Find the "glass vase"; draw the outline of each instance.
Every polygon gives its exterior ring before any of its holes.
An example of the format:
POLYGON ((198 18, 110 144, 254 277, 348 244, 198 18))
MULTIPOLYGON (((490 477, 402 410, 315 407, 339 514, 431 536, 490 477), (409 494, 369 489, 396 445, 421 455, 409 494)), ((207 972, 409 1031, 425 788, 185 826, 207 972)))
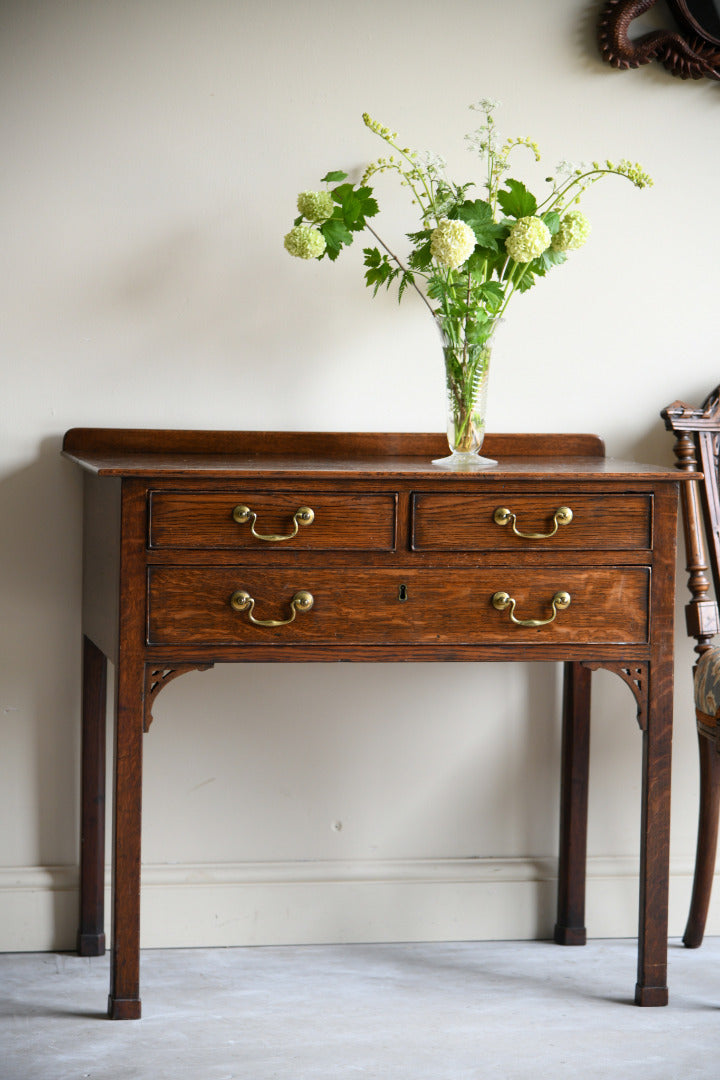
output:
POLYGON ((473 344, 466 342, 453 342, 443 335, 443 350, 447 396, 447 437, 451 453, 447 456, 433 461, 436 466, 460 471, 485 468, 497 465, 497 461, 480 455, 485 433, 488 383, 492 344, 491 338, 481 344, 473 344))

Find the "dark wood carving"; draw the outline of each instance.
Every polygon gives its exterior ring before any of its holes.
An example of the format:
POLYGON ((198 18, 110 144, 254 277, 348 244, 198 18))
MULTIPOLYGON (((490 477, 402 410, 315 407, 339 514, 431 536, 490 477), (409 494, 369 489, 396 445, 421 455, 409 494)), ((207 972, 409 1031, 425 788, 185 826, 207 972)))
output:
POLYGON ((165 686, 175 678, 192 670, 204 671, 213 667, 213 663, 196 664, 188 663, 158 668, 151 665, 146 665, 145 676, 145 690, 143 731, 147 733, 153 720, 152 710, 156 697, 165 686))
MULTIPOLYGON (((677 400, 661 413, 666 425, 676 436, 675 452, 679 469, 696 480, 681 486, 682 513, 687 562, 688 584, 692 599, 686 607, 687 633, 696 640, 695 652, 700 656, 712 648, 712 640, 720 631, 720 620, 717 601, 710 596, 710 568, 717 596, 720 583, 720 493, 718 487, 718 445, 720 438, 720 387, 716 387, 697 410, 677 400)), ((696 857, 692 896, 683 942, 688 948, 696 948, 702 943, 711 895, 716 857, 720 811, 720 729, 715 718, 706 717, 696 710, 700 772, 699 815, 696 857)))
POLYGON ((720 437, 720 387, 716 387, 697 410, 681 401, 672 402, 661 414, 668 429, 676 434, 675 452, 678 469, 690 475, 702 473, 704 480, 683 485, 681 489, 682 511, 689 588, 692 598, 686 608, 687 633, 697 641, 695 650, 699 657, 711 647, 712 640, 720 631, 720 615, 717 602, 710 594, 709 563, 706 535, 714 557, 711 561, 716 595, 720 595, 720 495, 718 488, 718 441, 720 437))
POLYGON ((712 0, 667 0, 668 6, 677 24, 677 30, 660 29, 632 38, 629 31, 634 20, 654 7, 658 0, 610 0, 603 4, 598 23, 598 40, 602 57, 613 66, 621 69, 636 68, 654 61, 661 63, 670 73, 683 79, 720 78, 720 18, 712 0))

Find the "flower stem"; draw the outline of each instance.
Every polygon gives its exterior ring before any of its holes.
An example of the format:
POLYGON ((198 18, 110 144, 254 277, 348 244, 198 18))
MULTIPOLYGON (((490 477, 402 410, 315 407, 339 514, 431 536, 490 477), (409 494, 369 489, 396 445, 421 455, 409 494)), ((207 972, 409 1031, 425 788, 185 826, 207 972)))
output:
POLYGON ((571 190, 578 185, 582 185, 581 192, 597 181, 604 175, 625 175, 614 170, 615 169, 600 168, 591 169, 584 173, 572 177, 558 189, 550 194, 537 208, 537 212, 547 206, 549 210, 561 204, 571 190))
POLYGON ((463 366, 467 364, 468 351, 467 328, 467 322, 469 317, 469 313, 471 292, 471 285, 472 277, 470 272, 468 269, 467 276, 468 280, 466 298, 466 311, 464 319, 464 331, 463 336, 464 340, 463 345, 463 366))
POLYGON ((400 268, 403 272, 409 276, 411 284, 425 304, 434 318, 436 317, 436 313, 430 304, 426 296, 417 285, 414 279, 414 275, 409 272, 399 258, 388 246, 369 224, 365 221, 365 227, 373 236, 400 268))

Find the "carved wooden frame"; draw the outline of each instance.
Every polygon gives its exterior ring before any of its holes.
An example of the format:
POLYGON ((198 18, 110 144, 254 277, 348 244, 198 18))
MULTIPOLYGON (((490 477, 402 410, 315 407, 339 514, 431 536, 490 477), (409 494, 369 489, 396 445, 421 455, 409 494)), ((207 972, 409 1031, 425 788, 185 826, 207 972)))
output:
POLYGON ((720 81, 720 33, 717 37, 701 24, 691 10, 688 0, 667 0, 668 6, 678 25, 678 31, 659 29, 631 39, 628 32, 631 23, 652 8, 658 0, 606 0, 602 7, 598 21, 598 41, 603 58, 614 67, 622 69, 635 68, 657 60, 672 74, 683 79, 709 78, 720 81))

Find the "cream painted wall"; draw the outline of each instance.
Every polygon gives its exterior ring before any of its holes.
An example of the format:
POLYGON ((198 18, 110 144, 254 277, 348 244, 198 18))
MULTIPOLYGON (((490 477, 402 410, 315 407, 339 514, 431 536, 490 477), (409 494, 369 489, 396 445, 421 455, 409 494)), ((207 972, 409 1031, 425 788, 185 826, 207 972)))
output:
MULTIPOLYGON (((459 179, 473 174, 462 138, 475 119, 465 106, 483 96, 498 98, 502 130, 538 139, 548 171, 557 160, 631 156, 651 171, 657 185, 644 194, 617 180, 593 192, 586 205, 595 227, 590 245, 510 310, 492 374, 490 425, 494 430, 587 430, 602 433, 612 454, 671 463, 671 444, 657 413, 677 396, 697 403, 717 381, 718 86, 680 82, 657 67, 619 74, 601 63, 593 40, 597 2, 346 0, 145 0, 8 0, 0 6, 2 278, 0 293, 0 747, 0 949, 70 948, 74 939, 78 848, 80 477, 58 454, 63 430, 78 425, 238 428, 439 430, 444 423, 442 377, 435 333, 421 305, 366 293, 357 249, 335 265, 294 262, 281 249, 298 190, 314 186, 327 168, 357 167, 382 151, 360 120, 366 108, 413 145, 442 152, 459 179)), ((162 693, 145 747, 143 944, 548 936, 553 922, 559 740, 559 681, 554 666, 442 665, 229 667, 183 677, 162 693)), ((630 695, 618 679, 598 672, 594 690, 588 927, 591 934, 635 934, 641 740, 630 695)), ((697 785, 687 643, 679 620, 670 932, 680 934, 688 900, 694 843, 697 785)), ((390 183, 380 182, 384 231, 400 243, 413 215, 390 183)), ((711 928, 720 932, 720 895, 711 928)))

